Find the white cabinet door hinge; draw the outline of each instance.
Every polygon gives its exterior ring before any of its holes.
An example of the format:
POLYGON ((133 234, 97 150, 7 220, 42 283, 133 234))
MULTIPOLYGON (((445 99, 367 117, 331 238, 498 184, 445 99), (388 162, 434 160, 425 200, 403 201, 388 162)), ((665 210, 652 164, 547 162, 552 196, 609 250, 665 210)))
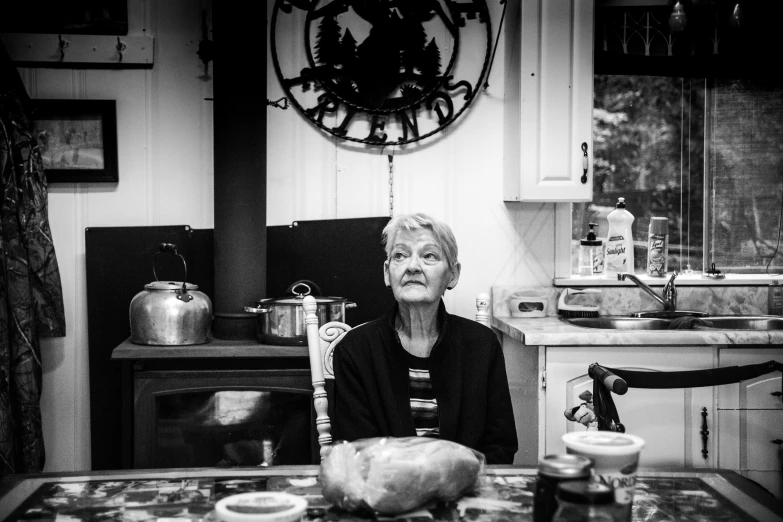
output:
POLYGON ((546 388, 546 370, 543 370, 541 373, 541 388, 544 389, 546 388))

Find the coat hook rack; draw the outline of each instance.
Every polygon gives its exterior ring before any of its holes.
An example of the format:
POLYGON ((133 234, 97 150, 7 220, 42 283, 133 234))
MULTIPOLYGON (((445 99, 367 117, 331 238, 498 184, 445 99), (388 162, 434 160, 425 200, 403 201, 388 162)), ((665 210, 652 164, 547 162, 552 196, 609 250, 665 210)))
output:
POLYGON ((119 56, 119 61, 122 62, 123 58, 123 52, 127 49, 127 45, 125 44, 126 43, 121 41, 119 37, 117 37, 117 43, 115 47, 117 49, 119 56))
POLYGON ((69 45, 70 44, 68 40, 64 40, 61 35, 58 34, 58 49, 60 53, 60 60, 63 60, 65 56, 65 50, 69 45))

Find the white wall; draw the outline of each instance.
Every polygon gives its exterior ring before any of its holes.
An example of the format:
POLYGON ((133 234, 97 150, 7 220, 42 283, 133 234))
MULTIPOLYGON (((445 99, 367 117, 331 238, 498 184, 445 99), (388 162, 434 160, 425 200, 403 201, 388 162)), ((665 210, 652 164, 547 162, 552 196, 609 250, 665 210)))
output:
MULTIPOLYGON (((500 38, 487 90, 480 94, 460 120, 446 129, 446 135, 411 153, 403 153, 392 147, 368 148, 366 152, 358 152, 319 130, 293 108, 284 110, 268 107, 268 225, 282 225, 301 220, 389 216, 388 154, 394 154, 394 213, 426 212, 451 224, 458 242, 462 272, 458 287, 446 295, 446 307, 454 313, 468 317, 475 317, 475 295, 496 285, 550 285, 554 274, 554 204, 504 203, 502 199, 504 90, 504 38, 500 38)), ((275 101, 284 95, 269 57, 267 63, 267 97, 275 101)), ((502 11, 500 2, 487 2, 490 9, 493 31, 497 31, 502 11)), ((272 5, 269 1, 267 18, 271 19, 272 5)), ((502 29, 515 26, 506 20, 502 29)))
POLYGON ((211 10, 211 0, 129 0, 129 35, 155 37, 154 67, 150 69, 73 69, 19 68, 20 74, 31 97, 45 99, 114 99, 117 103, 119 178, 118 184, 56 184, 49 187, 49 214, 56 252, 61 272, 65 305, 67 337, 41 340, 44 376, 41 404, 46 454, 46 471, 90 469, 90 426, 85 255, 85 227, 142 226, 187 224, 196 229, 213 227, 213 147, 211 102, 204 99, 212 96, 212 78, 203 78, 204 68, 196 53, 201 34, 201 9, 211 10))
MULTIPOLYGON (((80 470, 90 468, 89 392, 84 231, 86 227, 188 224, 194 228, 213 228, 213 135, 211 98, 212 80, 203 78, 203 66, 197 56, 202 9, 211 10, 211 0, 129 0, 130 34, 155 37, 155 67, 144 70, 95 70, 24 68, 19 71, 32 98, 117 99, 120 182, 115 185, 75 184, 51 186, 49 199, 50 221, 63 282, 68 335, 64 338, 43 340, 44 383, 41 403, 47 456, 46 471, 80 470)), ((502 198, 504 39, 500 38, 487 91, 478 97, 459 123, 451 126, 444 137, 416 152, 395 154, 394 213, 425 211, 451 224, 459 243, 462 274, 458 287, 447 294, 446 305, 452 312, 471 318, 475 313, 475 295, 496 285, 550 285, 554 272, 554 204, 503 203, 502 198)), ((299 220, 384 216, 389 214, 387 155, 393 150, 358 152, 349 150, 317 129, 293 109, 285 111, 268 107, 268 225, 283 225, 299 220)), ((267 58, 267 98, 275 100, 283 96, 271 63, 267 58)), ((488 1, 495 31, 499 23, 502 6, 488 1)))

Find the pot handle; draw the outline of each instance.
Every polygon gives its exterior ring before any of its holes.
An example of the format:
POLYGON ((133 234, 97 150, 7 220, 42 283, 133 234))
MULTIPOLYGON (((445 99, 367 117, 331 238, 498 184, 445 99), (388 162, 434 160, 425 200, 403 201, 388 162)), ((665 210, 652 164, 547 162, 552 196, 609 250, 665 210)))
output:
POLYGON ((312 281, 308 280, 300 280, 291 284, 286 290, 286 294, 301 297, 308 295, 321 296, 321 291, 319 287, 312 281), (306 291, 302 292, 298 292, 294 290, 300 287, 304 287, 306 291))
POLYGON ((258 308, 248 306, 244 307, 244 312, 248 312, 260 314, 264 314, 268 313, 272 310, 271 309, 265 308, 258 308))
POLYGON ((345 308, 347 309, 356 308, 357 306, 357 304, 353 302, 347 301, 345 303, 345 308))

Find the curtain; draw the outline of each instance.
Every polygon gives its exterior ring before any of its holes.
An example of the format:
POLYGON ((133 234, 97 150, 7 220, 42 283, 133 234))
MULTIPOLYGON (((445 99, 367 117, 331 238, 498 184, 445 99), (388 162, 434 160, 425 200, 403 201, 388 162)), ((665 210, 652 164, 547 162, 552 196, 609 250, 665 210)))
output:
POLYGON ((17 71, 0 41, 0 334, 0 477, 10 473, 30 473, 42 471, 45 457, 40 408, 42 370, 39 337, 64 337, 65 325, 60 276, 48 220, 47 185, 28 110, 30 102, 17 71))

